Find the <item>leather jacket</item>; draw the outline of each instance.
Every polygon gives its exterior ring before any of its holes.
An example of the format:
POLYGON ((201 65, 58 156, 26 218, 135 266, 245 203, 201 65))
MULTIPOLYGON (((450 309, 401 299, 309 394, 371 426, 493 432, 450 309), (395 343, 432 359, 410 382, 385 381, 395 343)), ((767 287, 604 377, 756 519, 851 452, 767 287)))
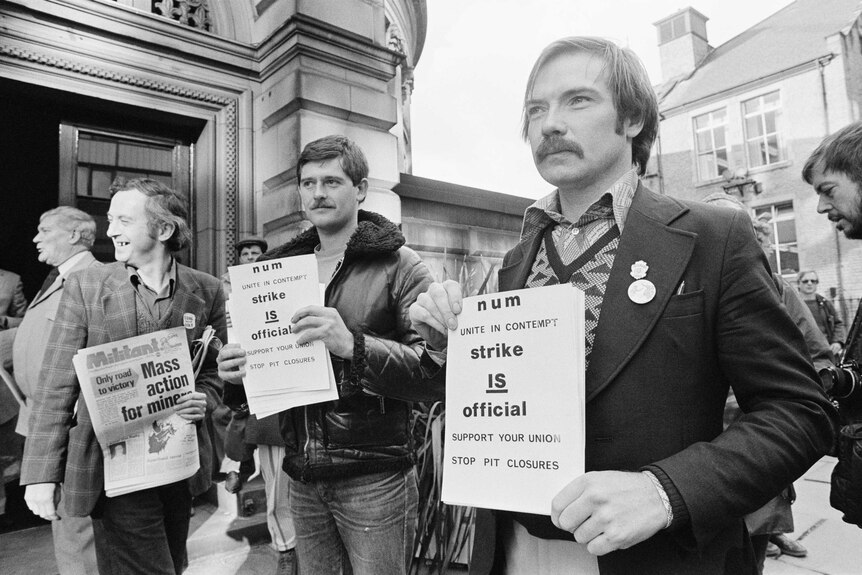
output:
MULTIPOLYGON (((330 355, 339 393, 339 400, 293 408, 279 415, 282 436, 285 442, 284 469, 292 478, 303 481, 352 476, 407 468, 415 463, 414 444, 411 429, 413 401, 437 401, 443 398, 445 386, 441 371, 423 352, 425 343, 411 327, 408 308, 432 281, 430 272, 415 252, 404 246, 405 240, 397 226, 379 214, 359 210, 359 226, 348 242, 343 260, 336 269, 325 291, 325 305, 336 309, 354 336, 354 352, 350 361, 330 355)), ((313 227, 288 243, 268 252, 257 261, 311 253, 319 243, 317 232, 313 227)))

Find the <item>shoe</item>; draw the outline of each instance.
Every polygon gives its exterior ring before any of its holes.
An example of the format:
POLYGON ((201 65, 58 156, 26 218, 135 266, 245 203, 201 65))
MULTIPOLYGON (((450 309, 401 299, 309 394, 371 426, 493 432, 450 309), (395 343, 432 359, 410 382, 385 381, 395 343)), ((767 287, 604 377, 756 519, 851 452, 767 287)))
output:
POLYGON ((232 471, 227 473, 227 475, 224 484, 226 491, 232 494, 239 492, 243 485, 243 481, 240 472, 232 471))
POLYGON ((277 553, 279 555, 276 568, 275 575, 298 575, 298 568, 294 549, 289 549, 289 550, 277 553))
POLYGON ((770 557, 775 558, 781 555, 781 549, 775 544, 769 541, 766 548, 766 557, 770 557))
POLYGON ((775 534, 770 537, 770 542, 773 543, 780 548, 781 552, 792 557, 807 557, 807 550, 804 546, 788 537, 784 534, 775 534))

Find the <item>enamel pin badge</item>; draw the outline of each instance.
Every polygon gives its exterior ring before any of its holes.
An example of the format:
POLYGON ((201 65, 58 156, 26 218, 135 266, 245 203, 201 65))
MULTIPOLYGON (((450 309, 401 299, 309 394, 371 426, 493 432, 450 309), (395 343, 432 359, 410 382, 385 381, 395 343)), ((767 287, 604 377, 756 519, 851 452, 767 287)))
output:
POLYGON ((653 283, 645 278, 649 267, 645 261, 640 260, 632 264, 630 274, 635 280, 628 288, 628 295, 631 301, 637 304, 645 304, 651 301, 655 297, 656 289, 653 283))
POLYGON ((194 314, 190 313, 185 313, 183 316, 183 320, 184 326, 187 330, 194 329, 196 324, 196 319, 194 314))

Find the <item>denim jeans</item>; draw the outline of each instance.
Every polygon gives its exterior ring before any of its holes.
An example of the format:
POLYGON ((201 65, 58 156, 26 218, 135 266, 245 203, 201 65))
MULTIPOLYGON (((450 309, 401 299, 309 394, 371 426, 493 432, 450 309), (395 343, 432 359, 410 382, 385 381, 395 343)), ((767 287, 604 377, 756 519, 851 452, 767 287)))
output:
POLYGON ((297 537, 296 549, 301 572, 319 575, 403 575, 408 571, 416 530, 418 499, 418 490, 414 469, 410 468, 403 471, 378 473, 360 476, 302 483, 291 478, 289 484, 289 502, 297 537))
POLYGON ((95 539, 96 556, 99 572, 103 575, 178 575, 182 573, 186 559, 186 542, 188 535, 192 499, 187 481, 183 480, 167 485, 143 490, 111 498, 103 494, 92 514, 95 539))

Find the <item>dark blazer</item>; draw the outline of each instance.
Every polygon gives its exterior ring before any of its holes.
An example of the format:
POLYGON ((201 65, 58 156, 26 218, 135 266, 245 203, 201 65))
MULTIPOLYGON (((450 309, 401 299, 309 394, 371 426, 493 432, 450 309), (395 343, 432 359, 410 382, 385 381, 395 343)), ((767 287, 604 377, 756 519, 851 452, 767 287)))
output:
MULTIPOLYGON (((598 557, 601 574, 689 574, 696 575, 757 573, 742 517, 776 495, 828 451, 832 443, 835 413, 822 391, 798 329, 780 303, 765 258, 756 242, 746 213, 660 196, 639 185, 627 217, 605 292, 586 379, 586 469, 636 471, 650 465, 665 473, 683 498, 691 523, 666 530, 631 548, 598 557), (631 265, 641 260, 650 266, 646 276, 656 287, 655 299, 641 306, 628 299, 631 265), (745 414, 722 434, 722 417, 729 384, 733 387, 745 414)), ((500 290, 523 289, 542 238, 541 234, 508 252, 499 275, 500 290)), ((487 572, 494 557, 494 522, 512 520, 510 515, 479 510, 472 572, 487 572)), ((546 536, 572 539, 570 534, 553 528, 545 517, 546 536)))
MULTIPOLYGON (((66 281, 61 301, 49 339, 33 407, 21 476, 21 484, 46 483, 63 483, 63 495, 67 512, 73 516, 85 516, 90 514, 103 490, 104 480, 102 454, 93 429, 91 418, 83 398, 79 402, 80 388, 71 359, 79 349, 137 336, 136 297, 124 265, 118 262, 73 273, 66 281), (77 401, 77 416, 73 415, 77 401)), ((186 330, 190 346, 207 325, 212 325, 221 341, 226 341, 225 306, 221 282, 212 276, 178 264, 172 315, 169 327, 183 326, 185 313, 195 315, 195 326, 186 330)), ((196 381, 196 390, 207 394, 207 413, 211 412, 221 395, 224 383, 218 378, 215 357, 210 353, 196 381)), ((193 494, 199 494, 210 486, 212 467, 211 445, 205 426, 199 426, 198 433, 201 470, 188 481, 193 494)))

